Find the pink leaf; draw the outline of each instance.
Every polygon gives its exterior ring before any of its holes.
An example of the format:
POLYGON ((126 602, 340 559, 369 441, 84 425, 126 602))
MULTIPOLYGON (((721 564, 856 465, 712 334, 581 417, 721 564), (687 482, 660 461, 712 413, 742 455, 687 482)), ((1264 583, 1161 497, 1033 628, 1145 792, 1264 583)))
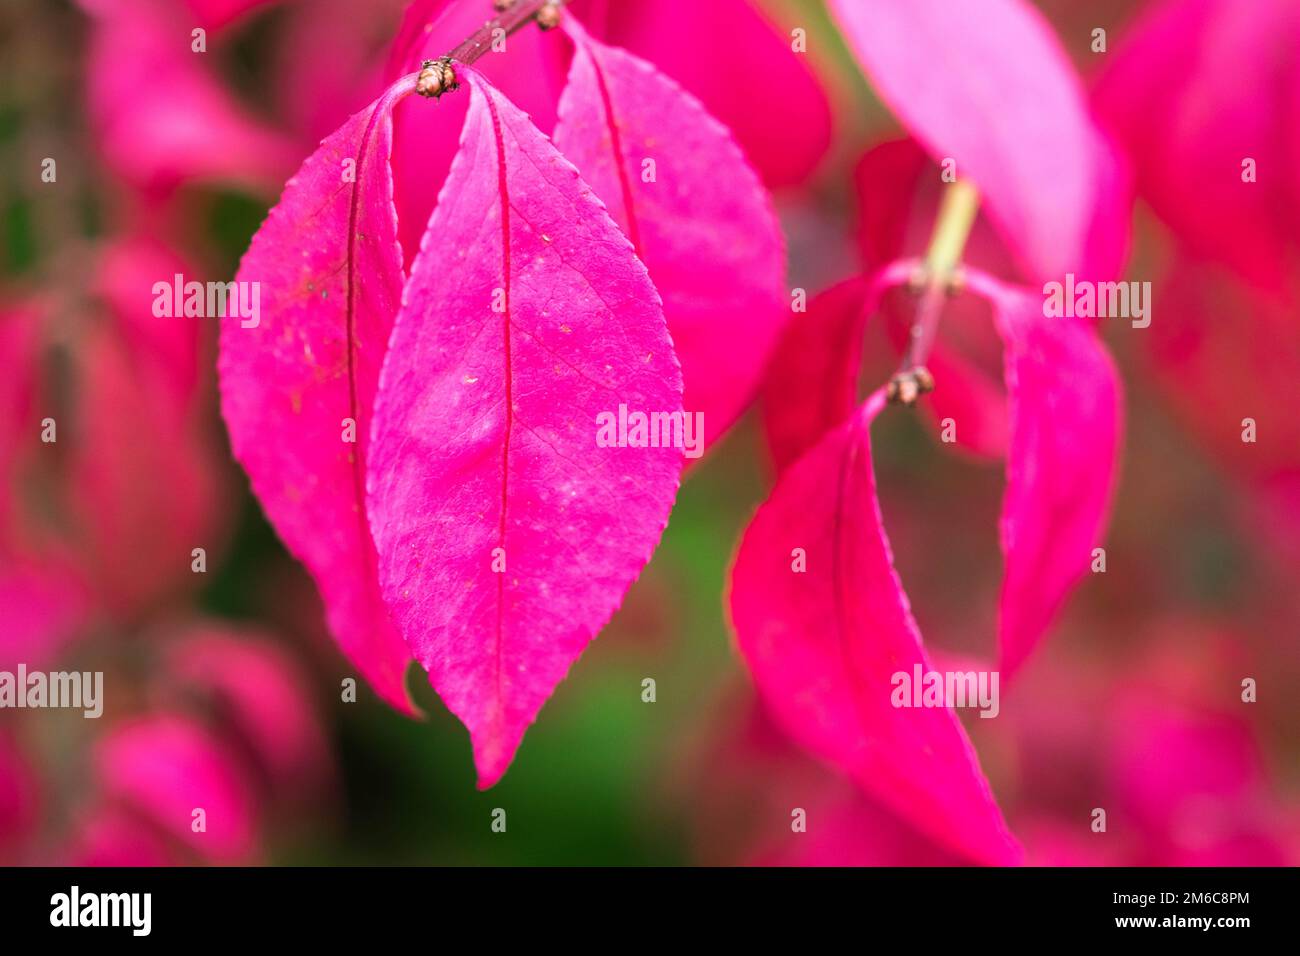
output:
POLYGON ((220 29, 237 20, 254 8, 274 5, 279 0, 185 0, 188 6, 201 25, 209 29, 220 29))
POLYGON ((159 404, 174 412, 182 420, 207 393, 200 393, 200 372, 207 373, 211 360, 207 352, 209 326, 200 319, 155 315, 154 283, 161 281, 173 285, 175 275, 196 276, 197 270, 165 244, 141 232, 116 238, 104 246, 95 276, 95 289, 113 314, 124 347, 134 356, 132 374, 143 380, 141 387, 159 404))
POLYGON ((202 624, 168 650, 165 675, 167 690, 178 685, 200 693, 229 729, 237 733, 247 753, 271 783, 276 796, 285 796, 311 788, 316 798, 328 767, 327 746, 313 707, 310 692, 292 657, 271 641, 218 625, 202 624))
POLYGON ((1000 604, 1001 665, 1007 677, 1019 668, 1089 566, 1104 526, 1114 485, 1121 424, 1119 384, 1113 364, 1091 328, 1076 320, 1044 317, 1041 297, 1010 291, 995 303, 995 324, 1005 343, 1005 368, 1010 407, 1011 437, 1000 533, 1006 564, 1000 604))
MULTIPOLYGON (((364 7, 355 0, 314 0, 310 3, 288 4, 280 15, 280 41, 276 46, 268 90, 276 116, 302 140, 314 144, 332 132, 352 114, 365 108, 390 82, 418 68, 418 62, 388 77, 377 46, 389 38, 407 0, 366 0, 364 7), (329 63, 329 69, 320 69, 322 63, 329 63)), ((394 150, 400 149, 399 134, 395 134, 394 150)))
POLYGON ((43 419, 51 414, 42 381, 44 339, 49 310, 48 303, 33 301, 0 305, 0 485, 4 492, 0 497, 0 553, 29 550, 33 546, 31 530, 33 508, 27 504, 25 473, 40 462, 40 449, 49 450, 39 440, 43 419))
POLYGON ((148 816, 167 834, 179 839, 203 857, 221 863, 249 863, 255 855, 258 832, 257 808, 238 761, 200 725, 180 716, 164 715, 140 718, 115 728, 95 745, 95 771, 106 795, 148 816), (197 831, 193 828, 195 808, 204 810, 205 831, 197 831))
POLYGON ((380 575, 394 619, 444 701, 471 732, 480 786, 491 786, 506 770, 525 730, 583 648, 613 612, 659 540, 676 492, 683 457, 679 448, 599 447, 596 416, 625 404, 630 411, 673 413, 681 410, 681 377, 654 288, 628 242, 572 168, 517 108, 473 71, 464 71, 472 88, 462 144, 417 257, 381 379, 368 480, 368 506, 380 558, 380 575))
POLYGON ((787 471, 744 535, 732 574, 731 612, 740 647, 762 696, 783 728, 803 746, 849 775, 875 799, 945 847, 987 863, 1013 863, 1019 855, 961 724, 950 707, 897 709, 891 702, 893 673, 931 668, 892 561, 891 550, 882 525, 871 461, 869 426, 885 403, 880 390, 787 471), (806 571, 794 571, 795 549, 804 549, 806 571))
POLYGON ((1007 401, 1000 381, 947 343, 941 340, 936 342, 926 364, 936 381, 944 384, 928 396, 922 410, 937 432, 942 432, 946 418, 959 425, 952 436, 952 447, 981 458, 1003 460, 1007 452, 1009 427, 1007 401))
POLYGON ((834 285, 811 299, 805 313, 797 314, 788 323, 771 362, 764 385, 762 410, 765 435, 777 472, 794 463, 828 431, 849 415, 857 404, 857 384, 864 324, 880 298, 878 289, 873 294, 871 281, 855 277, 834 285))
POLYGON ((831 5, 848 40, 881 97, 936 160, 955 159, 957 176, 971 178, 1015 254, 1032 278, 1041 281, 1072 271, 1086 273, 1113 267, 1127 229, 1127 206, 1114 196, 1121 176, 1114 169, 1115 157, 1092 120, 1077 75, 1045 20, 1023 0, 985 0, 979 3, 954 3, 949 0, 833 0, 831 5))
POLYGON ((182 865, 188 862, 179 848, 147 820, 141 819, 137 813, 118 807, 94 807, 76 825, 76 831, 63 855, 68 865, 80 867, 156 867, 182 865))
MULTIPOLYGON (((1279 396, 1294 395, 1300 375, 1300 325, 1296 300, 1291 294, 1269 294, 1253 288, 1213 261, 1182 253, 1175 258, 1153 293, 1162 313, 1177 320, 1155 321, 1141 335, 1142 381, 1156 384, 1184 427, 1191 431, 1220 465, 1241 476, 1272 482, 1300 472, 1300 417, 1293 414, 1294 400, 1278 400, 1279 396), (1242 416, 1254 418, 1259 434, 1270 436, 1265 442, 1242 444, 1242 416)), ((1260 505, 1263 488, 1257 486, 1248 503, 1260 505)))
POLYGON ((1300 7, 1289 0, 1257 0, 1246 15, 1233 0, 1181 0, 1150 4, 1117 49, 1109 55, 1094 98, 1099 115, 1117 131, 1134 160, 1140 191, 1164 222, 1198 254, 1226 263, 1247 280, 1269 290, 1283 291, 1298 247, 1294 222, 1300 214, 1300 191, 1290 173, 1300 144, 1300 72, 1294 52, 1300 40, 1300 7), (1244 163, 1249 158, 1255 175, 1247 179, 1244 163))
MULTIPOLYGON (((189 414, 195 394, 182 404, 164 381, 168 347, 164 333, 136 350, 112 326, 98 325, 83 335, 78 343, 78 381, 74 396, 73 439, 66 458, 67 506, 79 534, 77 549, 87 577, 96 584, 104 600, 118 613, 128 613, 155 602, 170 589, 199 583, 190 566, 192 548, 203 547, 211 553, 219 546, 219 457, 189 414)), ((178 318, 170 320, 181 325, 202 320, 178 318)))
POLYGON ((444 32, 454 17, 455 0, 412 0, 403 13, 397 34, 390 48, 386 73, 395 78, 415 68, 425 57, 434 58, 447 52, 450 47, 435 54, 430 47, 431 38, 444 36, 444 32))
POLYGON ((35 506, 36 496, 59 497, 50 487, 57 472, 50 445, 40 441, 44 418, 55 411, 41 377, 47 307, 41 302, 0 306, 0 491, 0 606, 5 609, 4 627, 0 629, 0 669, 11 669, 21 661, 36 669, 53 661, 90 616, 92 607, 88 588, 77 566, 76 558, 60 539, 51 535, 45 510, 35 506))
MULTIPOLYGON (((721 120, 733 133, 769 188, 799 186, 815 171, 830 145, 833 129, 831 106, 813 55, 793 52, 791 27, 810 25, 789 3, 753 2, 749 0, 656 0, 652 3, 610 2, 606 0, 574 0, 571 10, 597 37, 628 50, 651 63, 698 98, 710 114, 721 120)), ((808 45, 815 55, 815 38, 808 45)))
POLYGON ((818 823, 808 832, 790 836, 781 849, 762 854, 754 862, 758 866, 805 867, 847 867, 952 866, 969 865, 969 860, 937 845, 910 825, 858 793, 838 802, 828 801, 816 809, 818 823))
POLYGON ((704 413, 706 445, 712 444, 748 405, 788 313, 783 289, 784 251, 780 229, 766 192, 729 133, 695 99, 642 59, 592 40, 571 16, 565 26, 576 47, 568 84, 561 99, 555 143, 607 205, 648 269, 664 301, 664 311, 683 370, 686 411, 704 413))
POLYGON ((83 581, 70 569, 53 562, 42 564, 13 557, 0 550, 0 607, 6 608, 5 625, 0 634, 0 669, 13 670, 20 661, 34 670, 52 663, 90 617, 91 604, 83 581))
MULTIPOLYGON (((435 106, 414 100, 396 107, 394 114, 395 136, 393 162, 396 201, 400 214, 400 237, 409 262, 413 258, 459 145, 454 132, 463 127, 469 97, 453 96, 440 98, 435 106), (437 122, 429 122, 429 109, 436 110, 437 122)), ((563 80, 559 52, 563 44, 559 37, 530 27, 507 37, 504 56, 490 52, 479 59, 474 67, 526 113, 541 130, 550 132, 555 122, 555 107, 563 80)), ((387 66, 389 80, 419 69, 423 59, 442 57, 482 25, 490 9, 476 2, 451 2, 447 0, 414 0, 405 12, 387 66)))
POLYGON ((222 406, 235 454, 248 473, 255 493, 288 549, 309 568, 324 598, 330 627, 345 653, 388 703, 411 713, 403 679, 410 655, 390 622, 378 592, 375 553, 364 511, 364 466, 379 370, 400 300, 403 277, 389 162, 392 104, 414 88, 409 79, 394 85, 369 108, 353 116, 304 163, 255 237, 236 275, 239 282, 260 284, 261 322, 247 329, 240 318, 223 319, 220 362, 222 406), (356 423, 349 437, 345 419, 356 423))
POLYGON ((278 181, 293 161, 288 141, 258 121, 230 97, 215 75, 206 69, 207 55, 191 51, 191 20, 167 0, 79 0, 94 18, 85 73, 88 79, 87 103, 106 160, 113 171, 139 188, 161 193, 195 180, 267 187, 278 181))
POLYGON ((9 866, 20 860, 20 852, 37 832, 42 813, 41 788, 34 768, 19 746, 16 736, 7 727, 0 735, 0 864, 9 866))

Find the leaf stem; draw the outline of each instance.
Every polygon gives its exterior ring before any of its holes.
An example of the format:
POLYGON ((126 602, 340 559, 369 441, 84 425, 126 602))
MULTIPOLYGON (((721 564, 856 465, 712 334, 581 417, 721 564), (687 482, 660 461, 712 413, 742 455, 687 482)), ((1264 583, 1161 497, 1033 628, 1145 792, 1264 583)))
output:
POLYGON ((459 87, 453 64, 471 65, 483 56, 499 38, 512 35, 529 23, 535 21, 542 30, 552 29, 559 24, 561 9, 567 0, 495 0, 494 6, 498 11, 497 16, 488 21, 444 56, 436 60, 424 60, 417 76, 415 90, 422 96, 436 98, 459 87))
POLYGON ((561 7, 567 0, 513 0, 507 3, 496 3, 497 16, 487 21, 476 31, 450 51, 445 58, 470 66, 490 49, 498 30, 504 31, 504 36, 510 36, 538 17, 543 7, 561 7))
POLYGON ((913 405, 919 396, 934 389, 933 378, 925 366, 933 346, 945 300, 961 288, 960 264, 967 240, 978 210, 979 196, 973 185, 965 180, 958 180, 948 187, 943 196, 929 245, 917 273, 909 284, 920 294, 910 334, 910 342, 899 369, 888 385, 890 402, 913 405))
POLYGON ((536 18, 545 6, 563 6, 564 0, 514 0, 492 19, 488 21, 473 34, 447 54, 447 58, 470 66, 489 50, 498 30, 503 30, 505 36, 511 35, 536 18))

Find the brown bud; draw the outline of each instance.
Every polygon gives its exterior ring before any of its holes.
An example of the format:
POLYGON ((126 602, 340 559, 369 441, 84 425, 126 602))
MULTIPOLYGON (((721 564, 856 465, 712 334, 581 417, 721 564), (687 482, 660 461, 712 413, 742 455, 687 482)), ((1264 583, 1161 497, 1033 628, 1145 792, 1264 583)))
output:
POLYGON ((436 60, 427 60, 423 62, 416 83, 416 92, 422 96, 436 98, 445 93, 456 90, 458 86, 456 75, 449 58, 445 57, 436 60))
POLYGON ((888 383, 886 394, 889 403, 913 406, 920 396, 934 390, 934 378, 926 368, 919 366, 908 371, 897 373, 888 383))
POLYGON ((557 3, 547 3, 540 7, 536 15, 536 21, 540 29, 544 31, 553 29, 559 25, 561 20, 561 6, 557 3))
POLYGON ((493 7, 498 12, 503 12, 513 5, 514 0, 493 0, 493 7))

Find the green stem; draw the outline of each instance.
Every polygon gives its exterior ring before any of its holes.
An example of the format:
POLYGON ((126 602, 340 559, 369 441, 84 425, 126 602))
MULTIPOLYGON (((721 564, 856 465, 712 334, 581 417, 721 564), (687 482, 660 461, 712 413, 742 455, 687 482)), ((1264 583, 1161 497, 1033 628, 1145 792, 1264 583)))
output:
POLYGON ((899 370, 890 383, 891 399, 910 406, 920 395, 933 388, 933 382, 925 366, 933 347, 945 301, 959 283, 961 261, 979 206, 979 194, 969 181, 959 180, 947 187, 942 199, 932 235, 914 285, 920 288, 920 296, 910 333, 910 341, 899 370))

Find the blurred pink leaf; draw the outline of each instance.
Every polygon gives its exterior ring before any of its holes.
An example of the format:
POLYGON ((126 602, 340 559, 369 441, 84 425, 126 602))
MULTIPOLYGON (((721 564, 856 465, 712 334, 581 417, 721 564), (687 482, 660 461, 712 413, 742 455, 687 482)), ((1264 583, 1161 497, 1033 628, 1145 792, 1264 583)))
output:
POLYGON ((160 281, 172 286, 176 273, 188 277, 196 274, 196 270, 172 248, 145 234, 129 234, 111 239, 102 249, 95 279, 95 289, 109 307, 128 352, 133 356, 133 373, 144 380, 140 384, 159 403, 183 419, 206 394, 200 395, 200 373, 210 369, 208 327, 202 320, 169 315, 164 317, 155 316, 153 286, 160 281))
MULTIPOLYGON (((393 78, 415 70, 423 59, 432 59, 448 53, 454 44, 468 35, 469 31, 454 39, 446 28, 451 21, 455 21, 454 31, 460 29, 461 22, 456 13, 457 0, 411 0, 404 12, 390 49, 386 71, 393 78), (435 38, 435 29, 440 41, 444 36, 452 41, 446 47, 435 54, 429 43, 435 38)), ((473 13, 481 23, 484 19, 483 12, 481 8, 473 13)))
POLYGON ((1073 272, 1091 275, 1117 267, 1127 243, 1128 211, 1114 154, 1092 121, 1078 76, 1044 18, 1023 0, 987 0, 978 4, 933 0, 832 0, 831 6, 846 37, 880 96, 936 161, 955 159, 957 176, 972 179, 1013 252, 1032 279, 1042 281, 1073 272))
POLYGON ((1022 664, 1093 560, 1092 550, 1099 546, 1115 484, 1121 425, 1119 382, 1112 362, 1090 326, 1068 318, 1044 318, 1041 297, 1011 291, 995 304, 995 324, 1004 341, 1011 434, 1000 534, 1006 563, 1000 606, 1001 668, 1008 677, 1022 664))
POLYGON ((563 23, 576 48, 568 83, 560 102, 554 145, 576 166, 631 241, 664 300, 664 312, 683 371, 686 411, 704 414, 706 446, 717 440, 749 403, 788 313, 783 286, 785 258, 781 231, 765 191, 728 130, 709 115, 697 100, 647 63, 622 50, 595 42, 571 15, 563 23), (646 164, 654 166, 647 182, 646 164))
POLYGON ((953 445, 982 458, 1001 459, 1007 455, 1010 428, 1008 402, 1000 387, 980 368, 944 342, 937 342, 926 364, 939 386, 927 397, 926 412, 929 419, 939 431, 947 419, 960 424, 954 431, 953 445))
POLYGON ((168 0, 79 0, 93 19, 86 64, 87 105, 104 157, 112 170, 137 188, 161 194, 194 181, 230 183, 257 188, 271 187, 292 167, 293 149, 287 141, 235 102, 208 66, 211 53, 191 52, 191 20, 168 0))
POLYGON ((1144 372, 1160 387, 1183 423, 1195 432, 1219 465, 1245 477, 1263 478, 1300 469, 1300 421, 1286 396, 1299 394, 1296 384, 1300 379, 1300 322, 1293 297, 1276 296, 1251 288, 1218 264, 1190 255, 1178 256, 1154 293, 1168 322, 1157 319, 1142 333, 1144 372), (1253 445, 1241 442, 1244 416, 1254 419, 1261 440, 1253 445))
POLYGON ((738 0, 657 0, 653 3, 609 2, 605 0, 579 0, 569 6, 595 36, 647 60, 701 101, 705 110, 731 130, 769 188, 796 186, 808 180, 829 148, 832 135, 832 110, 820 76, 810 62, 814 54, 794 53, 790 28, 801 25, 789 10, 780 9, 778 17, 772 17, 773 4, 738 0))
POLYGON ((1253 705, 1243 709, 1238 681, 1222 679, 1226 672, 1237 672, 1256 653, 1238 632, 1206 639, 1203 623, 1172 622, 1165 644, 1154 646, 1149 634, 1144 658, 1135 662, 1134 676, 1114 692, 1108 711, 1111 728, 1101 745, 1104 770, 1114 782, 1121 825, 1139 847, 1135 865, 1214 866, 1287 866, 1300 861, 1300 816, 1294 796, 1278 783, 1260 746, 1260 728, 1252 727, 1253 705))
POLYGON ((389 163, 392 106, 414 88, 410 81, 395 84, 368 108, 352 117, 304 163, 252 241, 236 280, 260 285, 261 322, 249 328, 238 318, 223 319, 219 363, 223 412, 235 455, 248 473, 255 493, 288 549, 308 567, 322 593, 331 630, 344 652, 384 700, 405 713, 413 712, 403 681, 410 654, 392 625, 379 595, 374 548, 364 510, 364 475, 375 390, 404 281, 389 163))
POLYGON ((894 567, 882 524, 871 461, 869 427, 885 403, 880 390, 784 473, 744 535, 732 572, 731 613, 740 647, 761 694, 781 726, 803 746, 849 775, 872 797, 945 847, 984 863, 1014 863, 1020 856, 960 722, 950 707, 896 709, 891 702, 893 673, 931 667, 894 567), (795 549, 802 549, 807 570, 794 571, 795 549))
POLYGON ((1134 161, 1139 189, 1157 213, 1196 254, 1225 262, 1247 280, 1269 290, 1280 290, 1300 251, 1295 224, 1300 215, 1300 190, 1292 174, 1300 146, 1300 67, 1294 53, 1300 41, 1300 7, 1290 0, 1259 0, 1246 11, 1232 0, 1179 0, 1153 4, 1109 56, 1094 98, 1099 115, 1116 130, 1134 161), (1245 182, 1245 160, 1253 160, 1253 181, 1245 182))
POLYGON ((948 848, 937 845, 912 826, 858 793, 836 802, 827 802, 816 809, 816 820, 807 833, 785 842, 783 847, 759 854, 752 862, 760 866, 837 867, 960 866, 972 862, 948 848))
POLYGON ((939 847, 910 824, 867 797, 859 787, 800 748, 774 724, 766 708, 730 692, 716 702, 718 737, 673 774, 673 784, 690 810, 696 855, 702 865, 829 866, 968 865, 971 861, 939 847), (806 812, 807 829, 801 833, 792 829, 793 807, 806 812))
POLYGON ((319 800, 319 787, 328 769, 328 749, 305 679, 293 658, 268 640, 216 625, 204 625, 196 629, 168 651, 165 680, 205 691, 219 718, 237 732, 271 783, 275 795, 312 793, 319 800))
POLYGON ((1291 172, 1300 153, 1300 70, 1293 52, 1300 37, 1300 7, 1281 0, 1260 0, 1245 17, 1238 5, 1212 0, 1155 4, 1131 29, 1099 81, 1095 101, 1100 115, 1115 128, 1133 158, 1140 192, 1175 235, 1179 248, 1155 294, 1166 320, 1155 319, 1141 338, 1145 372, 1220 465, 1250 483, 1242 504, 1247 516, 1284 560, 1294 560, 1297 520, 1300 510, 1300 428, 1285 395, 1293 394, 1300 371, 1300 328, 1295 280, 1300 259, 1295 223, 1300 213, 1300 191, 1291 172), (1247 417, 1259 434, 1258 444, 1241 441, 1247 417))
POLYGON ((795 462, 829 430, 847 417, 856 406, 863 326, 879 302, 880 289, 871 281, 856 276, 831 287, 811 299, 805 312, 795 314, 786 326, 766 375, 762 404, 764 429, 769 451, 778 473, 795 462))
POLYGON ((116 727, 95 744, 94 764, 103 796, 146 815, 161 829, 213 863, 252 863, 257 851, 258 827, 256 808, 237 760, 213 737, 193 721, 176 715, 147 716, 116 727), (204 831, 195 830, 195 810, 204 810, 204 831))
POLYGON ((0 552, 0 606, 5 609, 4 627, 0 629, 0 669, 12 671, 19 662, 34 670, 45 667, 54 661, 88 619, 93 605, 82 578, 73 568, 52 562, 40 562, 0 552))
POLYGON ((133 812, 114 807, 96 807, 86 817, 78 822, 68 850, 66 864, 79 867, 151 867, 179 865, 185 862, 184 853, 148 820, 133 812))
POLYGON ((211 30, 218 30, 232 23, 250 11, 260 7, 266 7, 276 5, 280 0, 184 0, 197 19, 199 25, 211 30))
MULTIPOLYGON (((284 10, 280 40, 274 53, 269 94, 273 98, 277 113, 290 125, 301 142, 314 145, 339 127, 350 115, 365 108, 387 85, 384 55, 407 0, 313 0, 309 3, 293 3, 284 10), (319 68, 327 62, 329 69, 319 68)), ((393 80, 411 70, 400 70, 392 75, 393 80)))
MULTIPOLYGON (((20 747, 17 738, 7 730, 0 732, 0 865, 12 865, 22 860, 22 851, 34 835, 41 816, 41 794, 35 771, 20 747)), ((4 607, 15 606, 5 602, 4 607)), ((9 665, 5 663, 1 666, 8 669, 9 665)))
POLYGON ((6 610, 0 633, 0 669, 12 669, 20 662, 39 668, 54 660, 93 611, 90 590, 65 542, 59 539, 34 503, 37 494, 58 497, 58 489, 50 488, 49 476, 57 473, 58 447, 40 441, 44 419, 55 415, 41 383, 45 360, 42 326, 47 317, 44 305, 33 302, 0 309, 0 606, 6 610))
MULTIPOLYGON (((146 352, 132 352, 110 327, 101 326, 83 336, 78 346, 79 361, 70 449, 67 453, 68 510, 75 520, 79 556, 83 559, 85 576, 95 583, 105 602, 124 614, 151 602, 181 582, 198 583, 191 569, 192 549, 202 547, 210 553, 217 548, 219 473, 215 452, 200 429, 170 395, 149 389, 159 370, 146 352)), ((181 325, 194 320, 172 319, 181 325)))
POLYGON ((43 327, 49 307, 37 301, 5 305, 0 311, 0 554, 29 550, 33 547, 30 508, 26 507, 26 471, 43 446, 39 439, 43 428, 43 420, 53 414, 42 391, 42 378, 44 358, 43 327))
POLYGON ((676 493, 683 456, 679 448, 602 448, 596 444, 597 416, 620 408, 669 413, 681 411, 681 379, 657 295, 630 245, 572 168, 516 107, 473 71, 463 71, 472 88, 462 144, 411 275, 381 380, 366 488, 384 592, 396 622, 443 700, 470 730, 481 788, 494 784, 508 766, 528 725, 582 650, 608 619, 659 541, 676 493))

